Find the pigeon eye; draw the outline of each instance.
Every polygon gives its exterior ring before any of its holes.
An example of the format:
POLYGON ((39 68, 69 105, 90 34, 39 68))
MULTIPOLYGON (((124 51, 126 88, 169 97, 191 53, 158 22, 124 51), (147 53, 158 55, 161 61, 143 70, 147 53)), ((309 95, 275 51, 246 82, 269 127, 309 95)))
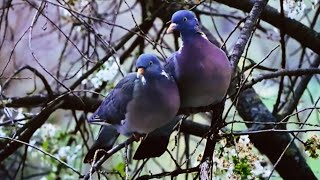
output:
POLYGON ((151 61, 150 60, 149 65, 152 65, 154 63, 151 61))
POLYGON ((187 20, 186 16, 185 18, 184 16, 183 21, 186 22, 187 20))

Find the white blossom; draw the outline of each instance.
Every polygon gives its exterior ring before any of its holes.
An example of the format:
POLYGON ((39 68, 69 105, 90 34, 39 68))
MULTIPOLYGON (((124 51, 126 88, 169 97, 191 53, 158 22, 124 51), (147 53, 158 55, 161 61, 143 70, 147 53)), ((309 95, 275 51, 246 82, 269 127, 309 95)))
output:
POLYGON ((264 172, 263 170, 262 177, 264 178, 268 178, 270 175, 272 171, 272 167, 270 166, 266 166, 268 167, 264 167, 264 172))
POLYGON ((83 83, 83 85, 88 83, 88 80, 87 79, 83 79, 81 83, 82 85, 83 83))
POLYGON ((228 169, 228 170, 226 174, 226 179, 228 179, 232 176, 234 167, 232 166, 231 165, 228 169))
POLYGON ((49 137, 49 138, 54 137, 57 131, 57 130, 56 126, 50 123, 47 123, 45 124, 35 132, 34 136, 37 136, 44 140, 49 137))
POLYGON ((109 81, 114 79, 119 71, 119 66, 118 68, 119 61, 120 61, 118 57, 112 57, 107 60, 107 61, 101 68, 100 70, 91 77, 88 78, 91 84, 96 88, 100 87, 104 81, 109 81))
POLYGON ((307 156, 310 157, 311 155, 312 154, 308 151, 304 151, 307 156))
POLYGON ((82 145, 78 145, 76 146, 67 146, 59 147, 59 149, 57 155, 58 158, 63 160, 67 162, 68 163, 74 162, 74 161, 78 155, 77 153, 82 152, 80 151, 82 147, 80 146, 82 145))
POLYGON ((241 137, 240 135, 239 142, 241 144, 246 145, 250 143, 249 135, 242 135, 241 137))
POLYGON ((294 19, 294 18, 303 14, 306 7, 306 6, 304 2, 305 1, 293 0, 286 0, 284 1, 283 2, 283 7, 284 11, 289 18, 294 19))
POLYGON ((83 28, 79 25, 75 27, 75 30, 80 33, 82 32, 83 28))
POLYGON ((60 147, 58 151, 58 158, 61 159, 66 159, 68 155, 69 152, 70 154, 70 148, 71 150, 70 146, 63 146, 65 147, 60 147))
POLYGON ((249 179, 255 179, 263 177, 268 177, 270 174, 272 169, 271 166, 262 166, 261 162, 265 161, 259 158, 255 152, 252 143, 250 143, 249 135, 242 135, 239 139, 233 146, 227 146, 228 143, 226 139, 223 139, 218 142, 218 145, 222 147, 214 151, 213 156, 213 171, 214 179, 221 179, 236 180, 241 179, 241 175, 237 172, 234 171, 235 167, 239 165, 241 166, 244 164, 236 164, 240 162, 246 163, 247 170, 251 171, 251 175, 248 175, 244 178, 249 179))
POLYGON ((237 155, 237 153, 235 149, 231 149, 229 152, 230 155, 233 156, 237 155))
POLYGON ((102 84, 102 80, 97 77, 94 77, 90 79, 91 83, 93 84, 94 88, 99 88, 102 84))
POLYGON ((264 170, 263 166, 260 165, 262 164, 258 161, 254 161, 253 166, 254 164, 254 167, 252 171, 250 172, 255 176, 261 176, 259 175, 263 174, 264 170))
POLYGON ((48 124, 44 124, 42 127, 43 131, 44 132, 46 136, 51 137, 53 137, 56 133, 57 129, 56 126, 52 125, 54 124, 46 123, 48 124))

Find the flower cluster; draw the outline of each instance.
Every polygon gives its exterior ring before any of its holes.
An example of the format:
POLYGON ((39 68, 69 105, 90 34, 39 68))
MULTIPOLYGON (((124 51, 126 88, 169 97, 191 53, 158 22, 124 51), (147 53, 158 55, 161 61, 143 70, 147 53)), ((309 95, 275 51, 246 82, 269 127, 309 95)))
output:
MULTIPOLYGON (((46 123, 38 129, 37 130, 34 134, 30 142, 31 145, 40 146, 44 150, 50 153, 52 153, 58 158, 62 160, 70 163, 71 162, 76 158, 76 153, 74 152, 80 152, 81 148, 81 145, 72 146, 72 147, 67 145, 67 146, 64 145, 67 137, 65 132, 62 131, 57 128, 57 126, 50 123, 46 123)), ((32 150, 31 147, 30 150, 32 150)))
POLYGON ((47 140, 45 139, 54 137, 57 131, 57 127, 54 125, 50 123, 47 123, 45 124, 38 129, 37 130, 34 134, 34 136, 40 138, 42 140, 47 140))
MULTIPOLYGON (((54 145, 58 145, 58 140, 54 137, 57 135, 57 131, 58 131, 56 126, 50 123, 46 123, 36 130, 29 143, 30 144, 34 146, 41 147, 44 151, 48 151, 50 153, 55 149, 54 145)), ((31 157, 35 157, 34 158, 38 157, 38 152, 35 150, 31 148, 29 148, 28 151, 31 152, 31 157)))
POLYGON ((74 152, 80 152, 82 147, 81 145, 77 145, 75 146, 66 146, 60 147, 56 155, 55 156, 64 161, 68 163, 72 163, 77 158, 78 154, 74 152))
POLYGON ((305 150, 308 155, 313 158, 317 158, 319 157, 320 145, 320 137, 318 135, 314 135, 312 136, 306 141, 305 146, 305 150))
MULTIPOLYGON (((90 83, 95 88, 99 88, 102 84, 104 82, 114 79, 119 71, 119 66, 118 68, 119 61, 120 61, 118 57, 112 57, 107 60, 107 61, 100 69, 100 70, 95 73, 91 75, 86 79, 82 81, 82 84, 85 84, 90 83)), ((78 77, 82 76, 81 75, 79 72, 78 77)))
POLYGON ((294 19, 294 18, 303 14, 306 7, 305 3, 301 0, 284 0, 283 3, 283 7, 286 14, 289 18, 294 19))
MULTIPOLYGON (((46 123, 40 127, 34 134, 31 139, 29 143, 30 144, 39 148, 48 153, 72 166, 73 166, 79 162, 81 155, 82 144, 78 144, 77 141, 79 134, 74 134, 70 139, 70 134, 59 128, 55 125, 50 123, 46 123), (70 143, 71 138, 75 143, 70 143)), ((75 179, 75 175, 72 171, 68 170, 59 170, 60 163, 51 157, 45 155, 37 150, 33 148, 28 148, 29 155, 29 161, 35 161, 39 163, 39 167, 50 168, 52 172, 42 178, 45 179, 57 179, 57 172, 63 176, 63 179, 75 179)))
MULTIPOLYGON (((235 142, 231 146, 229 140, 225 139, 220 140, 217 144, 218 149, 214 151, 213 160, 213 173, 216 179, 254 179, 265 178, 269 176, 271 172, 272 168, 271 164, 266 161, 262 156, 258 154, 254 151, 253 144, 251 143, 248 135, 240 136, 238 140, 234 139, 231 141, 235 142)), ((201 160, 197 159, 199 161, 201 160)))

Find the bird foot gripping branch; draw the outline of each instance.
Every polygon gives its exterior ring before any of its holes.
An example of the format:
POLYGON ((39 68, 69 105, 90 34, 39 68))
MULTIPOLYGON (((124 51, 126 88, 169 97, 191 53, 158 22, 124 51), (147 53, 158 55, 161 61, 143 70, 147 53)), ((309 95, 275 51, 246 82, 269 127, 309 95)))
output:
POLYGON ((146 135, 145 134, 133 133, 132 135, 135 141, 137 142, 141 140, 142 141, 146 135))

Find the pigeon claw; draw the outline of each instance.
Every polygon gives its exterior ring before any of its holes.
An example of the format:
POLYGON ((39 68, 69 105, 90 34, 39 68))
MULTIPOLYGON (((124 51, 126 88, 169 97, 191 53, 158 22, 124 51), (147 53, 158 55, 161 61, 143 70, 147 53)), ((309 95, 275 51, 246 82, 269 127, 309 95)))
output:
POLYGON ((137 142, 144 139, 144 135, 142 134, 138 133, 134 132, 136 133, 132 133, 134 134, 132 135, 135 141, 137 142))

